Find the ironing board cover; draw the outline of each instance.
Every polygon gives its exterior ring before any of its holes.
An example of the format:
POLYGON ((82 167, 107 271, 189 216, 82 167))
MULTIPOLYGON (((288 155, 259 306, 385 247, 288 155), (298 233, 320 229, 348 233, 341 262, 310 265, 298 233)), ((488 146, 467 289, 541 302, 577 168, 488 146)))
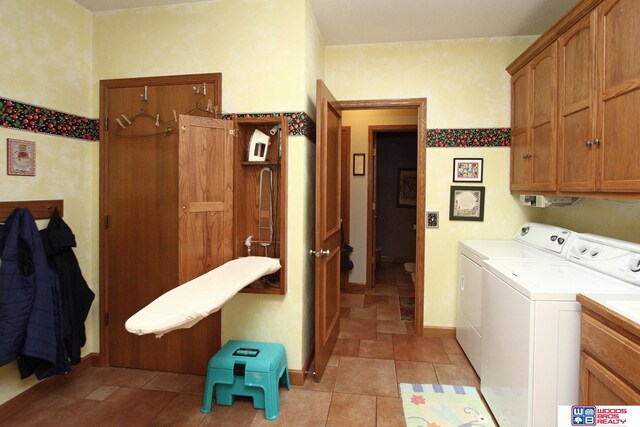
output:
POLYGON ((167 333, 176 329, 189 328, 207 316, 221 309, 223 305, 244 287, 263 276, 278 271, 281 267, 279 259, 266 257, 251 256, 232 260, 198 277, 163 294, 129 318, 125 324, 127 331, 138 335, 155 334, 158 338, 167 333))

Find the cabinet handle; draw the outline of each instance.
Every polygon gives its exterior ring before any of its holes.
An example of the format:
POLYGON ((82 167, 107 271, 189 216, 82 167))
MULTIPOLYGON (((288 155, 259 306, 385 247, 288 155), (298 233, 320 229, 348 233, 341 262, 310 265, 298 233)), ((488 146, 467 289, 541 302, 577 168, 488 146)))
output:
POLYGON ((586 147, 590 147, 593 143, 594 142, 587 140, 587 142, 586 140, 584 144, 585 146, 586 147))
POLYGON ((593 145, 598 145, 602 142, 597 138, 596 137, 593 141, 593 145))

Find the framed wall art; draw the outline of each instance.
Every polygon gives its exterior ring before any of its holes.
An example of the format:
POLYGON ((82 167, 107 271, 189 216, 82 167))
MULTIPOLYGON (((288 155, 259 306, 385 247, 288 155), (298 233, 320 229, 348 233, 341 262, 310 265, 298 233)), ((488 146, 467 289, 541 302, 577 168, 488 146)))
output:
POLYGON ((459 186, 451 186, 450 193, 450 209, 449 220, 475 221, 483 221, 484 217, 484 209, 485 187, 459 186))
POLYGON ((353 156, 353 175, 356 176, 364 176, 365 174, 365 154, 363 153, 354 153, 353 156))
POLYGON ((453 163, 453 182, 482 182, 483 178, 483 159, 479 158, 471 159, 473 158, 454 158, 453 163))
POLYGON ((398 170, 397 193, 397 207, 416 207, 417 193, 417 178, 416 169, 400 168, 398 170))
POLYGON ((35 142, 31 141, 27 141, 8 138, 7 141, 7 175, 30 176, 35 176, 36 172, 35 142))

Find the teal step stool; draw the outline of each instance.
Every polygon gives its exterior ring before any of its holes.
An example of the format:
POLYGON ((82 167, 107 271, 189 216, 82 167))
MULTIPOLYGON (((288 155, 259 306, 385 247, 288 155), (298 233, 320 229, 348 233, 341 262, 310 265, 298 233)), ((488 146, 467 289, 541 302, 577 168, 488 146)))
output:
POLYGON ((233 404, 234 396, 241 396, 252 397, 254 408, 265 410, 265 417, 270 420, 278 419, 279 413, 279 386, 281 379, 289 390, 291 387, 287 365, 285 347, 281 344, 234 340, 229 340, 210 360, 208 365, 202 413, 210 413, 214 386, 216 387, 216 404, 228 406, 233 404))

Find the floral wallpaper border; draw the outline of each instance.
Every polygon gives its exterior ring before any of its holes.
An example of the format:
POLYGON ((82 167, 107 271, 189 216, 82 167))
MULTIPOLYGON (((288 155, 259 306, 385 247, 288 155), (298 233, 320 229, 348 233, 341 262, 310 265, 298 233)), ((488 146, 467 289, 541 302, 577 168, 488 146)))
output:
POLYGON ((0 126, 7 128, 11 128, 30 132, 48 134, 65 137, 94 141, 99 140, 99 123, 98 119, 93 119, 59 111, 45 107, 37 106, 7 98, 0 97, 0 126))
MULTIPOLYGON (((26 103, 0 96, 0 126, 36 133, 42 133, 71 138, 93 141, 99 141, 99 120, 76 115, 26 103)), ((427 147, 461 148, 466 147, 510 147, 510 128, 470 128, 468 129, 427 129, 427 147)), ((274 112, 272 113, 239 113, 225 114, 223 118, 229 120, 237 117, 242 118, 272 117, 285 116, 289 119, 288 136, 305 136, 315 142, 315 122, 304 112, 274 112)))
POLYGON ((285 112, 281 113, 277 112, 271 113, 237 113, 225 114, 222 118, 229 120, 236 118, 250 118, 273 117, 277 117, 286 116, 289 120, 289 125, 288 136, 305 136, 312 140, 315 140, 315 123, 305 112, 285 112))
POLYGON ((444 147, 451 148, 474 147, 510 147, 510 128, 478 128, 476 129, 431 129, 427 130, 427 147, 444 147))

